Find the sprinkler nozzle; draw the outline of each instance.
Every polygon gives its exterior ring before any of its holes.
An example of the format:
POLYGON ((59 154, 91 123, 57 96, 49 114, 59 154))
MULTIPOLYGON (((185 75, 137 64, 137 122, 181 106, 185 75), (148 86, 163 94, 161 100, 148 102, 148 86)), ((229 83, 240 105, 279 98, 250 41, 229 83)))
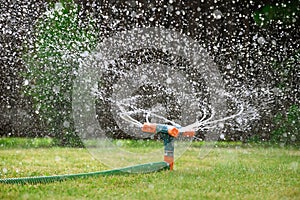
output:
POLYGON ((186 137, 194 137, 195 135, 195 131, 193 130, 188 131, 180 132, 181 136, 186 137))
POLYGON ((193 137, 195 136, 195 132, 194 130, 190 130, 182 132, 181 132, 178 130, 182 127, 177 127, 169 125, 162 124, 150 123, 144 123, 142 127, 142 131, 146 133, 153 133, 151 134, 163 133, 167 134, 173 137, 178 137, 179 135, 185 137, 193 137))

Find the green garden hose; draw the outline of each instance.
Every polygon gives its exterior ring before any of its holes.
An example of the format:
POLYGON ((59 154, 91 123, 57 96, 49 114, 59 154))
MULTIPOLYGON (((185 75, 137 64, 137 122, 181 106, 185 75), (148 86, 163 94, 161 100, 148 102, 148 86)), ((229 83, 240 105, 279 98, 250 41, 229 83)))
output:
POLYGON ((147 173, 164 170, 170 169, 170 167, 168 163, 164 162, 152 162, 154 163, 150 163, 132 166, 124 168, 94 172, 87 173, 71 174, 62 175, 46 176, 25 177, 19 178, 10 178, 0 179, 0 183, 13 184, 31 184, 44 183, 48 183, 58 181, 62 181, 70 179, 81 178, 110 175, 116 175, 132 173, 147 173))

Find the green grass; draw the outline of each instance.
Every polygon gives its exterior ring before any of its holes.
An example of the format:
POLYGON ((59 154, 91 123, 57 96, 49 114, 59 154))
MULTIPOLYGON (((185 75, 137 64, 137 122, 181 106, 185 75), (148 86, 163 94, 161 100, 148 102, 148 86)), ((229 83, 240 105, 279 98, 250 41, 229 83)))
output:
MULTIPOLYGON (((245 145, 239 143, 229 144, 222 143, 211 149, 204 149, 202 144, 193 143, 186 153, 175 162, 175 170, 146 174, 135 174, 108 176, 93 178, 71 180, 47 184, 25 185, 12 185, 0 184, 0 199, 165 199, 289 199, 300 199, 300 151, 296 149, 274 148, 270 147, 266 148, 258 145, 253 146, 245 145)), ((36 145, 30 146, 27 141, 26 148, 20 147, 0 145, 0 178, 11 177, 62 174, 99 171, 108 168, 92 158, 86 149, 53 147, 47 148, 36 145)), ((131 147, 139 144, 128 143, 131 147)))
POLYGON ((54 140, 50 138, 17 138, 7 137, 9 138, 4 137, 2 138, 0 138, 0 149, 15 148, 33 148, 50 147, 55 145, 55 144, 54 140))

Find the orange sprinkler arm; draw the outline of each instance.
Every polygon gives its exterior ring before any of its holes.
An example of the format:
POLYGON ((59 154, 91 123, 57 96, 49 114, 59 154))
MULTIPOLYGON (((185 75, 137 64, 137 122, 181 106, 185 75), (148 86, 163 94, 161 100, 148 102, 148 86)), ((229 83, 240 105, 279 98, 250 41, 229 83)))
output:
POLYGON ((173 137, 177 137, 179 134, 179 129, 173 126, 161 124, 149 123, 144 123, 142 127, 142 131, 146 133, 150 133, 154 134, 161 133, 166 133, 173 137))
POLYGON ((181 132, 179 131, 178 127, 173 126, 169 125, 160 124, 152 123, 144 123, 142 127, 142 131, 146 133, 150 133, 154 134, 161 133, 167 133, 171 136, 174 137, 178 137, 179 135, 185 137, 193 137, 195 136, 195 132, 196 131, 192 130, 181 132))
POLYGON ((184 137, 191 137, 191 138, 195 136, 195 131, 193 130, 189 130, 191 131, 180 132, 180 135, 184 137))

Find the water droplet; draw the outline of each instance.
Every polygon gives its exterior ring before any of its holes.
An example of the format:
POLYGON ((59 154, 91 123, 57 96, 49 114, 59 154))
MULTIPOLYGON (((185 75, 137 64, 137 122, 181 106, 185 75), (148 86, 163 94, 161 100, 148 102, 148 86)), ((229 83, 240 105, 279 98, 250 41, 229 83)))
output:
POLYGON ((167 78, 166 81, 167 84, 171 84, 172 83, 172 79, 171 78, 167 78))
POLYGON ((224 123, 223 122, 219 122, 218 125, 218 127, 222 129, 223 127, 224 129, 224 123))
POLYGON ((5 175, 8 171, 7 168, 3 168, 2 171, 5 175))
POLYGON ((80 56, 85 57, 86 57, 90 54, 89 53, 88 51, 85 51, 81 53, 80 56))
POLYGON ((265 38, 261 36, 261 37, 258 38, 257 41, 260 45, 262 45, 266 43, 266 42, 265 38))
POLYGON ((116 142, 116 144, 118 147, 122 147, 123 146, 123 142, 119 140, 116 142))
POLYGON ((149 184, 148 187, 150 189, 154 189, 154 185, 153 184, 149 184))
POLYGON ((61 161, 61 157, 59 156, 55 156, 55 161, 57 162, 61 161))
POLYGON ((283 137, 287 137, 287 133, 283 133, 283 137))
POLYGON ((65 128, 69 128, 70 126, 70 122, 66 121, 65 122, 64 120, 63 125, 65 128))
POLYGON ((294 141, 292 142, 296 141, 296 136, 294 135, 291 136, 291 141, 294 141))
POLYGON ((212 14, 215 19, 221 19, 222 17, 222 12, 221 11, 217 9, 218 10, 215 10, 212 14))
POLYGON ((24 86, 27 86, 29 84, 29 80, 24 80, 24 86))
POLYGON ((290 165, 290 169, 296 171, 298 170, 299 164, 298 162, 292 162, 290 165))
POLYGON ((58 94, 60 91, 60 87, 58 86, 54 86, 53 88, 53 92, 56 94, 58 94))
POLYGON ((223 134, 221 134, 220 137, 220 139, 224 140, 225 139, 225 135, 223 134))
POLYGON ((58 2, 59 3, 55 3, 55 10, 59 10, 63 9, 63 7, 62 3, 58 2))

